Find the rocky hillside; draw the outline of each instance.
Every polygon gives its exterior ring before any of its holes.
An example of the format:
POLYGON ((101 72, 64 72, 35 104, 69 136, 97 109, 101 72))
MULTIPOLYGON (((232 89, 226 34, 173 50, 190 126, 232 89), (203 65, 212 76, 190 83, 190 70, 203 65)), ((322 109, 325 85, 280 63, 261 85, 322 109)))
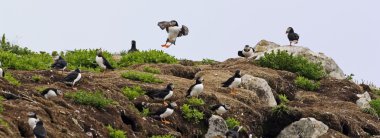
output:
POLYGON ((248 59, 240 58, 232 58, 222 62, 210 65, 168 64, 142 64, 103 73, 83 72, 81 80, 75 90, 60 81, 69 72, 62 73, 42 70, 34 71, 7 70, 22 84, 18 87, 4 79, 0 77, 0 87, 1 95, 6 98, 1 102, 4 110, 1 116, 0 137, 33 137, 33 133, 28 124, 27 112, 35 112, 44 123, 49 138, 58 138, 111 137, 107 126, 124 131, 128 138, 139 137, 149 137, 163 135, 170 135, 176 137, 222 137, 228 130, 227 124, 231 124, 231 120, 235 119, 244 128, 240 133, 240 137, 296 137, 323 137, 327 138, 350 137, 373 137, 380 134, 380 122, 377 116, 366 113, 356 103, 367 105, 370 99, 376 99, 378 96, 370 91, 366 85, 358 85, 344 78, 344 74, 332 59, 320 54, 316 54, 305 48, 299 47, 282 47, 267 41, 261 41, 256 48, 256 57, 262 56, 262 52, 267 52, 272 49, 279 48, 305 56, 312 61, 321 62, 328 75, 320 80, 320 87, 312 91, 308 91, 296 86, 294 79, 298 78, 296 73, 262 67, 257 64, 255 58, 248 59), (147 107, 152 112, 163 106, 161 101, 153 100, 144 95, 131 100, 123 94, 122 89, 126 87, 140 86, 144 90, 163 88, 170 83, 174 84, 174 96, 168 101, 175 101, 179 107, 174 109, 174 114, 166 119, 172 123, 166 125, 159 120, 140 113, 133 104, 142 102, 150 103, 147 107), (205 114, 199 120, 185 119, 183 109, 183 104, 190 104, 186 95, 187 90, 195 81, 195 77, 204 77, 205 90, 199 97, 205 104, 190 106, 205 114), (67 96, 80 91, 90 93, 100 92, 105 98, 112 100, 111 104, 102 107, 83 104, 67 96), (159 69, 160 73, 153 75, 162 81, 162 83, 147 83, 124 78, 120 75, 131 70, 144 72, 147 67, 159 69), (243 74, 241 86, 237 90, 237 95, 229 94, 229 89, 221 87, 221 83, 230 77, 236 70, 240 70, 243 74), (39 89, 50 87, 62 90, 65 96, 47 99, 40 95, 39 89), (231 108, 227 113, 220 116, 210 110, 210 106, 221 103, 228 104, 231 108), (359 98, 365 91, 369 91, 369 100, 360 103, 359 98), (133 123, 123 123, 121 116, 123 112, 133 123), (33 76, 37 75, 42 77, 37 81, 33 76))

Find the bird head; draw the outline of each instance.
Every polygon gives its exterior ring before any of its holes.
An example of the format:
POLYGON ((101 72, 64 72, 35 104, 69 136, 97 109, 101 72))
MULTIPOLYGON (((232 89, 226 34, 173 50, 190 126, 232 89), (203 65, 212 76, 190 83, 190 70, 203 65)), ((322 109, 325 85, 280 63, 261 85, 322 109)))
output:
POLYGON ((240 70, 236 70, 235 73, 235 77, 241 77, 242 75, 241 76, 241 71, 240 70))
POLYGON ((79 68, 76 68, 75 71, 76 72, 80 73, 81 72, 79 68))
POLYGON ((169 83, 166 88, 169 90, 173 90, 174 88, 174 84, 173 83, 169 83))
POLYGON ((38 120, 36 124, 36 126, 43 126, 43 121, 42 120, 38 120))
POLYGON ((249 45, 245 45, 244 50, 246 52, 250 51, 251 47, 250 49, 249 45))
POLYGON ((136 45, 136 41, 134 40, 132 40, 131 43, 132 45, 136 45))
POLYGON ((64 93, 60 90, 57 90, 57 94, 62 96, 63 94, 64 93))
POLYGON ((27 115, 29 118, 37 118, 37 114, 34 112, 28 112, 27 115))
POLYGON ((230 110, 231 109, 230 105, 226 104, 223 105, 226 110, 230 110))
POLYGON ((291 33, 295 32, 294 31, 292 27, 288 27, 286 31, 286 34, 291 33))
POLYGON ((202 77, 197 77, 196 82, 198 84, 200 84, 204 82, 204 78, 202 77))
POLYGON ((175 20, 171 20, 170 23, 171 26, 178 26, 178 22, 175 20))

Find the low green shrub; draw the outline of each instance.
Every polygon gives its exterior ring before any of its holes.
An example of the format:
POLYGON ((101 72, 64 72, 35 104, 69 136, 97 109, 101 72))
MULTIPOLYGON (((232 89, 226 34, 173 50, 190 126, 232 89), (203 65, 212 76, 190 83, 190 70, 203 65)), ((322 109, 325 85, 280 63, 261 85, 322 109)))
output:
POLYGON ((12 44, 6 40, 5 34, 3 34, 2 39, 0 41, 0 50, 2 51, 6 51, 19 55, 23 55, 34 54, 34 52, 25 47, 21 47, 17 45, 12 44))
POLYGON ((191 99, 190 97, 187 101, 187 104, 193 106, 201 106, 205 104, 205 103, 202 99, 193 97, 191 99))
POLYGON ((126 54, 127 55, 122 56, 121 61, 120 59, 119 65, 123 67, 127 67, 132 65, 146 63, 162 63, 173 64, 178 62, 176 58, 162 51, 158 50, 148 50, 146 51, 134 52, 126 54))
POLYGON ((5 100, 4 97, 0 96, 0 115, 4 110, 3 103, 1 103, 5 100))
POLYGON ((375 109, 371 108, 366 108, 362 109, 362 112, 372 115, 376 117, 379 117, 379 115, 376 111, 375 109))
POLYGON ((319 89, 320 85, 320 83, 318 82, 313 81, 301 76, 298 76, 295 80, 295 82, 296 86, 305 90, 312 91, 319 89))
POLYGON ((287 99, 287 96, 283 94, 280 94, 279 97, 281 104, 286 104, 290 101, 287 99))
POLYGON ((32 77, 32 81, 37 82, 41 81, 42 80, 42 76, 40 75, 33 75, 32 77))
MULTIPOLYGON (((77 67, 81 69, 81 70, 94 71, 100 71, 100 69, 97 64, 95 60, 97 54, 97 50, 95 49, 74 49, 76 50, 66 52, 64 56, 63 57, 68 63, 68 69, 73 70, 77 68, 77 67)), ((106 51, 103 51, 103 55, 109 62, 113 67, 117 67, 117 62, 113 59, 112 54, 106 51)))
POLYGON ((145 94, 145 91, 140 88, 142 87, 138 86, 133 86, 135 87, 124 87, 122 90, 123 95, 127 97, 129 100, 133 100, 138 97, 145 94))
POLYGON ((109 133, 110 138, 126 138, 126 134, 124 133, 127 133, 121 130, 114 129, 112 126, 108 125, 107 128, 107 129, 109 133))
POLYGON ((265 53, 265 55, 259 59, 259 62, 260 66, 271 68, 279 70, 285 70, 296 73, 309 79, 316 80, 318 80, 325 76, 325 72, 322 65, 320 63, 318 64, 311 62, 307 59, 305 57, 299 56, 293 56, 293 55, 286 52, 287 51, 281 51, 279 50, 275 53, 272 49, 271 53, 265 53))
POLYGON ((201 63, 204 65, 212 65, 216 63, 217 63, 217 61, 210 59, 204 58, 206 59, 202 59, 201 63))
POLYGON ((143 71, 146 72, 154 74, 160 74, 161 73, 160 69, 146 66, 147 67, 144 67, 143 71))
POLYGON ((378 115, 380 116, 380 98, 370 101, 370 103, 371 107, 375 110, 378 115))
POLYGON ((143 108, 143 109, 142 113, 141 113, 143 117, 147 117, 150 113, 150 112, 149 108, 143 108))
POLYGON ((175 137, 169 134, 167 135, 154 135, 150 138, 175 138, 175 137))
POLYGON ((135 71, 128 71, 123 73, 120 75, 124 78, 132 80, 144 82, 149 83, 162 83, 163 81, 157 78, 152 74, 151 73, 147 73, 135 71))
POLYGON ((226 123, 229 129, 233 129, 235 127, 240 125, 240 122, 234 118, 229 117, 226 119, 226 123))
POLYGON ((182 113, 184 118, 195 123, 196 124, 198 124, 204 117, 204 116, 203 112, 201 112, 196 109, 191 108, 188 104, 183 104, 183 106, 181 108, 182 113))
POLYGON ((38 54, 34 53, 25 55, 19 55, 12 53, 8 51, 4 51, 0 50, 0 60, 5 68, 20 70, 43 70, 50 69, 50 65, 54 62, 53 61, 50 55, 46 54, 38 54))
POLYGON ((101 92, 94 92, 78 91, 76 92, 66 93, 64 96, 68 98, 75 100, 73 101, 79 104, 88 105, 98 108, 103 108, 113 103, 114 103, 113 100, 105 98, 101 92))
POLYGON ((279 104, 281 105, 277 105, 277 106, 272 108, 271 112, 273 116, 282 117, 280 116, 286 115, 290 113, 290 109, 284 104, 279 104))
POLYGON ((16 78, 15 79, 11 73, 7 72, 8 73, 5 73, 4 79, 6 80, 11 84, 18 87, 19 86, 21 85, 21 81, 20 83, 16 78))

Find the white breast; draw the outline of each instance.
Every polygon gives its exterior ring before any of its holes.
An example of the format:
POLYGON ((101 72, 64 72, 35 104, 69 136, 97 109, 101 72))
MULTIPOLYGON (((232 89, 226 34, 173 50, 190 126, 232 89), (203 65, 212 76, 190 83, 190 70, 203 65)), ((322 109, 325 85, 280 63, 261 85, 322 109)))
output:
POLYGON ((58 95, 52 90, 50 90, 43 96, 47 99, 52 97, 56 97, 58 95))
POLYGON ((106 66, 104 65, 103 58, 98 56, 96 56, 96 62, 102 69, 106 69, 106 66))
POLYGON ((198 84, 194 86, 190 94, 192 96, 196 96, 203 92, 204 87, 203 84, 198 84))
POLYGON ((235 88, 239 86, 241 82, 241 78, 235 78, 231 85, 228 87, 233 88, 235 88))
POLYGON ((3 70, 4 69, 0 68, 0 77, 4 77, 3 74, 3 70))
POLYGON ((217 114, 221 115, 227 112, 227 110, 222 106, 220 106, 216 111, 217 114))
POLYGON ((250 50, 247 52, 246 53, 243 49, 243 55, 246 57, 251 57, 253 55, 253 51, 251 47, 250 50))
POLYGON ((37 121, 38 123, 38 119, 34 118, 29 118, 28 121, 28 123, 32 130, 33 128, 34 130, 34 126, 35 128, 37 121))
POLYGON ((181 27, 173 26, 175 27, 169 27, 168 29, 169 31, 168 38, 171 42, 175 41, 181 29, 181 27))
POLYGON ((173 109, 167 108, 165 112, 159 116, 162 118, 165 118, 171 115, 174 111, 173 109))
POLYGON ((165 100, 173 96, 173 91, 170 91, 169 94, 164 97, 164 101, 165 100))
POLYGON ((78 82, 81 78, 81 73, 79 73, 77 77, 73 82, 73 87, 77 81, 78 82))

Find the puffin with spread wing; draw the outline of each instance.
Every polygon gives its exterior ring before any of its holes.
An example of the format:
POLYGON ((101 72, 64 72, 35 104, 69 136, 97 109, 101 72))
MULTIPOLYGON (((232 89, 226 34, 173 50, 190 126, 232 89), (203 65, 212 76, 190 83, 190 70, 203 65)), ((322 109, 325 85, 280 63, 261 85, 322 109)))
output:
POLYGON ((181 26, 183 27, 179 27, 178 22, 174 20, 170 21, 162 21, 158 23, 158 25, 163 31, 165 28, 168 34, 168 37, 165 44, 161 45, 162 47, 167 48, 171 46, 172 44, 176 45, 175 44, 177 37, 185 36, 188 35, 189 31, 189 29, 184 25, 181 26))

